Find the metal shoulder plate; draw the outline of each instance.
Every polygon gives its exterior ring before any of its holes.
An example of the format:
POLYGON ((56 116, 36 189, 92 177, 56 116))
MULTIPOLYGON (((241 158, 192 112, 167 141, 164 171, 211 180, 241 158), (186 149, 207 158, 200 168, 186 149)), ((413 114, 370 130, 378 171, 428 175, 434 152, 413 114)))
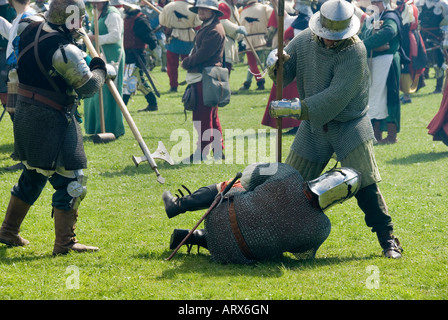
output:
POLYGON ((79 88, 86 84, 91 78, 93 75, 88 65, 84 58, 83 53, 79 48, 72 44, 65 44, 67 45, 62 45, 57 49, 53 55, 52 59, 52 63, 54 68, 66 81, 70 85, 75 89, 79 88))
POLYGON ((17 35, 20 36, 24 29, 30 24, 34 22, 44 21, 44 20, 43 16, 39 15, 31 15, 33 16, 29 16, 19 21, 18 27, 17 30, 17 35))

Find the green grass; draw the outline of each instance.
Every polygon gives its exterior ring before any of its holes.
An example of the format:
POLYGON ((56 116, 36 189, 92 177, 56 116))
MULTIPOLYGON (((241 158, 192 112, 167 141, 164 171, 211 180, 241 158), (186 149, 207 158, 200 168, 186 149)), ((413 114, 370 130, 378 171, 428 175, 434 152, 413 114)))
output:
MULTIPOLYGON (((257 152, 246 142, 244 163, 185 165, 170 165, 158 160, 159 169, 167 183, 159 184, 153 171, 146 162, 135 168, 131 155, 141 156, 141 151, 127 124, 124 136, 109 144, 99 145, 85 137, 85 148, 89 160, 88 177, 88 193, 80 207, 77 235, 80 242, 100 247, 100 252, 53 257, 54 225, 50 216, 52 188, 49 183, 24 221, 21 233, 31 243, 23 248, 10 248, 0 245, 0 299, 122 300, 151 299, 196 299, 200 300, 231 299, 291 300, 302 299, 420 300, 448 298, 448 218, 447 161, 448 147, 429 136, 426 127, 440 106, 442 94, 431 94, 436 82, 432 78, 427 80, 427 86, 413 96, 413 102, 402 106, 402 128, 396 145, 375 146, 377 160, 383 180, 380 185, 394 221, 396 232, 405 250, 403 259, 391 260, 383 258, 375 236, 365 225, 363 215, 353 199, 328 211, 332 226, 331 234, 319 250, 313 262, 299 262, 287 253, 279 260, 247 266, 215 264, 204 249, 198 255, 195 249, 188 255, 183 247, 171 261, 165 261, 171 252, 168 247, 170 234, 174 228, 192 228, 205 211, 184 214, 172 219, 166 218, 161 197, 164 190, 176 191, 183 183, 192 190, 205 185, 231 178, 248 164, 249 156, 257 152)), ((169 151, 180 143, 180 138, 172 133, 182 129, 193 146, 191 112, 185 123, 181 99, 184 87, 177 93, 168 93, 168 77, 157 68, 152 72, 160 93, 159 111, 151 113, 137 113, 146 104, 140 93, 129 104, 129 110, 149 149, 154 151, 160 139, 169 151)), ((249 93, 233 95, 231 104, 219 110, 223 129, 259 130, 268 129, 260 124, 268 98, 272 82, 268 79, 265 91, 256 91, 254 82, 249 93)), ((7 172, 4 168, 15 163, 9 157, 13 148, 12 123, 6 115, 0 125, 0 218, 2 222, 9 199, 10 190, 21 172, 7 172)), ((246 66, 241 64, 231 73, 231 88, 236 91, 245 80, 246 66)), ((283 160, 287 155, 293 136, 283 135, 283 160)), ((185 72, 180 71, 180 79, 184 80, 185 72)))

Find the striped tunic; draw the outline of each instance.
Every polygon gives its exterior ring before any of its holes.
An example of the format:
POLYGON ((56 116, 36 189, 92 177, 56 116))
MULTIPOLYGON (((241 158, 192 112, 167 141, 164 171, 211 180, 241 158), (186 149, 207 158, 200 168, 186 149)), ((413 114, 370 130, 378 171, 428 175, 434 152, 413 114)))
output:
POLYGON ((369 140, 374 139, 373 130, 367 115, 369 86, 369 73, 365 46, 357 36, 338 42, 335 46, 329 49, 312 33, 310 29, 306 29, 289 43, 285 50, 291 58, 284 63, 284 86, 286 86, 296 78, 297 87, 302 104, 308 111, 309 120, 303 120, 291 148, 291 152, 316 163, 326 163, 334 152, 339 160, 343 160, 353 149, 369 140))

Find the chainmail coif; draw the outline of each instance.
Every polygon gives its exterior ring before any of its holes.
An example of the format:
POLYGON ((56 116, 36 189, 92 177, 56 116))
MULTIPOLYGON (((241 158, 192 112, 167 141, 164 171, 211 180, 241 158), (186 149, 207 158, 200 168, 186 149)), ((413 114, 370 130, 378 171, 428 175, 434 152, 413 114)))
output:
POLYGON ((287 164, 278 163, 278 167, 274 175, 261 175, 259 169, 267 166, 267 164, 258 165, 256 170, 252 173, 248 190, 233 187, 221 204, 210 212, 205 221, 205 229, 208 248, 214 260, 223 263, 241 263, 245 264, 260 260, 266 260, 281 256, 285 252, 290 252, 298 255, 304 254, 308 257, 313 257, 320 246, 327 238, 331 229, 331 222, 321 209, 313 208, 303 192, 304 181, 298 172, 287 164), (233 234, 229 220, 229 197, 233 197, 235 211, 239 227, 252 255, 252 259, 246 258, 240 250, 233 234))

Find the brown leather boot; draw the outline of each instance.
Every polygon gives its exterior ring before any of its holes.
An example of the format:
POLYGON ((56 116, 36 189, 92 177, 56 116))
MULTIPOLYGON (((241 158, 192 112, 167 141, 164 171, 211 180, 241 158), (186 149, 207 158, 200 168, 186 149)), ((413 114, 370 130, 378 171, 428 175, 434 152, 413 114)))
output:
POLYGON ((387 137, 378 142, 378 144, 393 144, 397 142, 397 125, 393 123, 388 123, 387 125, 388 133, 387 137))
POLYGON ((21 225, 31 206, 23 201, 17 197, 11 195, 10 201, 6 213, 5 218, 2 225, 0 229, 0 242, 5 244, 9 246, 24 246, 30 243, 19 235, 21 225))
POLYGON ((378 143, 382 140, 382 136, 381 123, 380 121, 373 121, 373 127, 375 139, 376 139, 378 143))
POLYGON ((55 235, 56 235, 53 252, 53 255, 66 254, 70 251, 85 252, 98 251, 99 248, 91 246, 84 245, 77 242, 74 231, 76 227, 75 226, 77 220, 78 214, 78 210, 63 210, 55 208, 53 210, 55 225, 55 235))

